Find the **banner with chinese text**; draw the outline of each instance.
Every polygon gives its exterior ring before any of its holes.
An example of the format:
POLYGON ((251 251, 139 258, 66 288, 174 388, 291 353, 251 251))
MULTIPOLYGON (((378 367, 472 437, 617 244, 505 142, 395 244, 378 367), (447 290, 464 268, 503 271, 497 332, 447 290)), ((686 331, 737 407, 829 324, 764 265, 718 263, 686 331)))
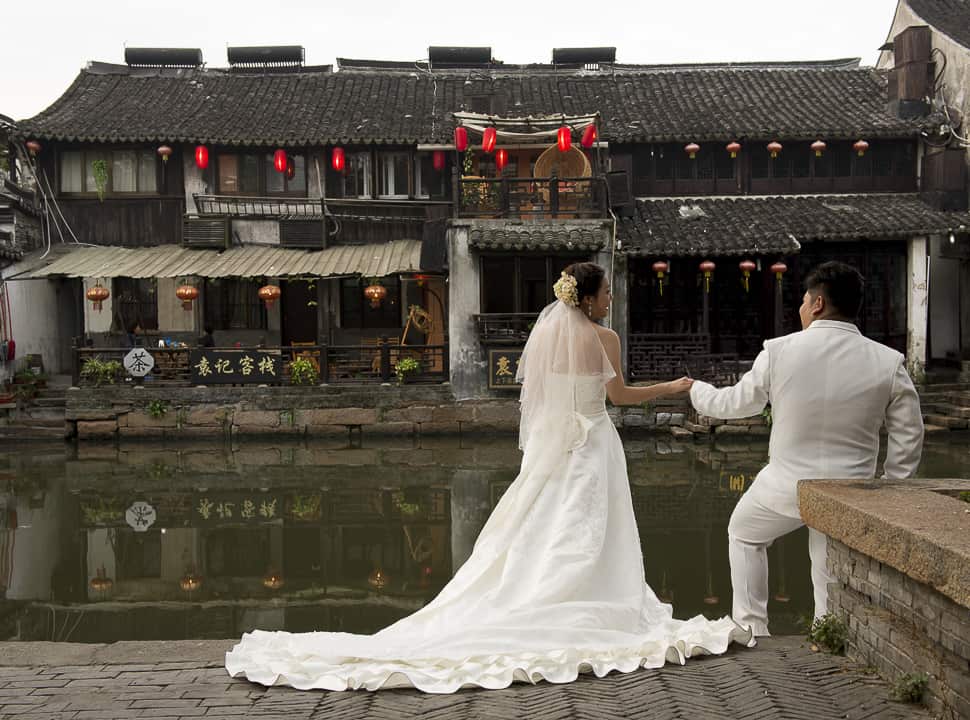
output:
POLYGON ((282 359, 279 351, 273 351, 242 349, 213 349, 201 348, 192 350, 190 357, 191 382, 198 385, 219 384, 270 384, 282 382, 282 359))
POLYGON ((200 493, 195 496, 193 503, 191 526, 239 524, 259 524, 277 521, 283 518, 284 505, 282 497, 272 493, 255 492, 243 493, 200 493))

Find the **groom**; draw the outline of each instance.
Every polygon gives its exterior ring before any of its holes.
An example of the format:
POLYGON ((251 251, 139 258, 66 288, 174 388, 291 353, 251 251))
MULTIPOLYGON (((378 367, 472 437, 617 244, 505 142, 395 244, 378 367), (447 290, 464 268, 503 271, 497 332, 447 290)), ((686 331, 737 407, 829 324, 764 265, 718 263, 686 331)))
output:
MULTIPOLYGON (((863 278, 853 267, 834 261, 818 266, 806 279, 806 290, 799 312, 803 331, 766 341, 751 370, 734 386, 720 389, 698 381, 691 388, 691 400, 698 413, 720 419, 744 418, 759 414, 769 402, 773 411, 768 463, 736 506, 728 527, 734 618, 741 625, 750 626, 756 635, 768 635, 768 574, 767 547, 777 538, 802 526, 795 487, 800 479, 874 478, 882 425, 888 430, 888 450, 884 468, 886 479, 900 480, 914 476, 922 451, 923 427, 919 400, 900 353, 862 336, 854 322, 863 301, 863 278)), ((833 580, 826 566, 826 538, 819 531, 808 529, 816 619, 827 613, 827 584, 833 580)))

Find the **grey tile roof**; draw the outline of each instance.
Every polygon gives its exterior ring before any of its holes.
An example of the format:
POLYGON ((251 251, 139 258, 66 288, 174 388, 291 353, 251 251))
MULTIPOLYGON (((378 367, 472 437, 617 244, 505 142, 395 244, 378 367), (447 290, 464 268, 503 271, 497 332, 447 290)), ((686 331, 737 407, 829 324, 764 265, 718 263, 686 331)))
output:
POLYGON ((614 142, 675 141, 721 141, 733 139, 845 139, 910 136, 916 132, 915 121, 902 121, 886 112, 886 73, 846 61, 824 63, 672 66, 607 66, 597 71, 551 69, 547 66, 496 66, 490 69, 429 71, 424 65, 352 65, 335 72, 328 67, 261 73, 209 69, 153 70, 95 63, 80 73, 66 92, 44 111, 19 125, 24 137, 95 142, 172 142, 296 146, 327 144, 450 142, 453 128, 452 112, 472 108, 472 97, 491 94, 498 99, 492 112, 508 116, 602 113, 602 138, 614 142))
POLYGON ((494 220, 469 221, 469 245, 478 249, 510 251, 596 251, 609 246, 611 239, 611 224, 597 221, 583 223, 565 221, 555 224, 545 222, 537 223, 524 222, 520 224, 494 220))
POLYGON ((928 24, 951 38, 966 48, 970 48, 970 0, 907 0, 907 3, 914 13, 928 24))
POLYGON ((623 254, 648 256, 789 255, 797 252, 800 244, 812 240, 843 240, 874 239, 943 233, 963 225, 970 227, 970 214, 941 212, 930 207, 913 194, 872 194, 868 195, 794 196, 743 198, 638 200, 635 218, 621 218, 617 232, 623 254))

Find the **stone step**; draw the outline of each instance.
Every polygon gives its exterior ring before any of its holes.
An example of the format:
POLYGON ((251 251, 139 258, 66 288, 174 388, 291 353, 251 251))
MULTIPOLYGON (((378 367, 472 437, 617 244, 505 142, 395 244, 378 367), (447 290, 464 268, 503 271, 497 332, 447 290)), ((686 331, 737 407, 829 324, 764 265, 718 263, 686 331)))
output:
POLYGON ((932 405, 932 410, 924 407, 924 413, 929 414, 934 414, 966 419, 970 419, 970 407, 962 405, 947 403, 936 403, 932 405))
POLYGON ((962 430, 967 429, 968 425, 967 419, 953 417, 942 415, 930 414, 924 416, 924 424, 936 425, 953 430, 962 430))
POLYGON ((33 417, 21 420, 15 424, 25 427, 65 428, 65 421, 63 417, 33 417))
POLYGON ((941 392, 970 392, 970 384, 954 382, 946 383, 931 383, 918 386, 918 389, 922 392, 932 393, 941 392))
POLYGON ((32 400, 32 404, 38 407, 45 408, 64 408, 66 405, 66 398, 62 396, 60 397, 37 397, 32 400))
POLYGON ((950 428, 942 427, 937 425, 929 424, 924 424, 924 434, 946 433, 950 432, 950 428))
POLYGON ((65 439, 67 436, 67 430, 62 422, 60 427, 54 427, 40 426, 34 427, 21 424, 0 427, 0 440, 8 439, 16 439, 20 440, 33 439, 65 439))

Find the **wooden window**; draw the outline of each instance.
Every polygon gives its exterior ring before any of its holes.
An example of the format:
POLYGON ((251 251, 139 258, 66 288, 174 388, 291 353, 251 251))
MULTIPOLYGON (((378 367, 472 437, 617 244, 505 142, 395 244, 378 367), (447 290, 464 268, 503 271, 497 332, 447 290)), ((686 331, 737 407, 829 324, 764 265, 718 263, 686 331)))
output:
POLYGON ((294 167, 294 175, 291 179, 286 172, 278 172, 275 167, 272 153, 264 156, 264 173, 266 195, 277 195, 306 196, 307 185, 306 178, 306 166, 305 157, 301 154, 288 155, 288 160, 292 162, 294 167))
POLYGON ((258 297, 259 284, 255 280, 240 278, 213 278, 204 280, 203 293, 203 312, 205 324, 215 330, 246 329, 265 330, 267 326, 267 317, 264 304, 258 297))
POLYGON ((415 175, 414 183, 415 191, 415 197, 424 199, 431 198, 441 198, 446 196, 446 181, 448 173, 448 165, 440 171, 435 170, 433 164, 433 153, 427 152, 420 152, 415 155, 414 171, 415 175))
POLYGON ((371 163, 369 151, 347 153, 345 157, 346 169, 342 176, 342 197, 351 198, 366 198, 371 197, 371 163))
POLYGON ((554 300, 552 286, 564 268, 573 263, 588 260, 588 256, 568 255, 555 256, 527 255, 516 256, 496 255, 482 257, 482 286, 481 305, 483 313, 537 313, 554 300))
POLYGON ((654 154, 654 158, 656 170, 656 178, 659 180, 669 180, 674 178, 674 166, 673 159, 675 152, 671 149, 664 146, 658 146, 654 154))
POLYGON ((401 285, 398 276, 389 276, 380 279, 380 283, 387 289, 387 295, 377 308, 372 307, 369 301, 364 297, 363 290, 370 283, 370 279, 354 278, 341 279, 341 304, 340 309, 341 327, 345 329, 398 329, 402 327, 401 306, 401 285))
POLYGON ((884 143, 874 143, 874 147, 871 148, 872 158, 872 175, 880 177, 886 177, 893 174, 893 164, 895 152, 895 147, 890 143, 882 142, 884 143))
POLYGON ((381 152, 378 157, 378 192, 380 198, 407 198, 409 194, 409 158, 407 152, 381 152))
POLYGON ((849 177, 852 173, 852 149, 849 143, 835 143, 827 152, 831 152, 832 173, 834 177, 849 177))
POLYGON ((259 156, 251 154, 221 153, 217 156, 218 189, 221 194, 228 194, 257 195, 259 191, 259 156))
POLYGON ((158 330, 158 322, 156 280, 152 278, 133 278, 119 277, 114 279, 113 284, 116 306, 116 310, 121 331, 127 331, 138 325, 142 330, 158 330))
POLYGON ((765 148, 755 146, 750 151, 751 177, 755 179, 766 179, 771 177, 771 160, 769 151, 765 148))
POLYGON ((161 578, 161 531, 155 527, 144 532, 136 532, 127 528, 116 531, 115 538, 115 545, 117 576, 119 580, 129 580, 147 578, 161 578))
POLYGON ((94 194, 98 191, 94 167, 95 162, 101 160, 105 162, 107 178, 104 190, 105 194, 152 194, 157 192, 157 161, 154 151, 141 149, 116 149, 112 150, 94 150, 68 151, 60 154, 60 189, 61 193, 94 194))

